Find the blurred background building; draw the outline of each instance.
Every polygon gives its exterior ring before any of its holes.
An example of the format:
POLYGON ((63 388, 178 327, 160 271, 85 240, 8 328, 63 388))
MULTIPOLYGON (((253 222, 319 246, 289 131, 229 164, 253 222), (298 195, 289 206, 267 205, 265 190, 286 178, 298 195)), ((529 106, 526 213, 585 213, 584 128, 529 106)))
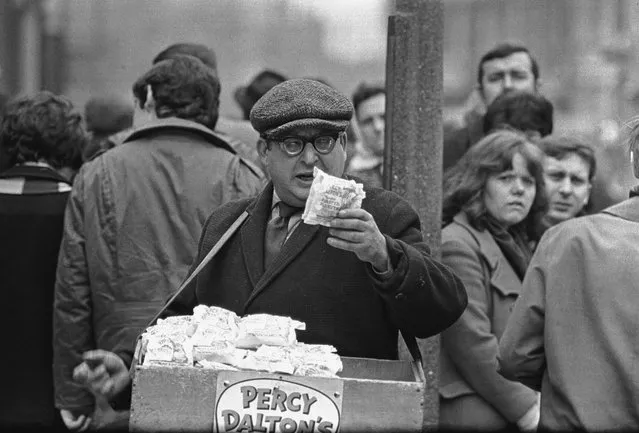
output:
MULTIPOLYGON (((83 105, 92 94, 114 93, 129 97, 132 82, 148 68, 154 55, 169 44, 180 41, 202 42, 216 50, 222 87, 222 113, 240 117, 240 111, 232 99, 233 89, 246 83, 263 68, 271 68, 291 77, 321 77, 349 95, 360 80, 384 81, 387 19, 394 9, 394 0, 5 0, 0 4, 0 92, 13 95, 44 88, 67 94, 76 104, 83 105)), ((476 81, 476 66, 482 54, 498 42, 506 40, 520 42, 529 47, 540 63, 544 94, 556 105, 557 129, 583 130, 610 121, 624 121, 639 111, 639 83, 634 72, 639 66, 638 26, 631 25, 639 19, 639 3, 635 0, 445 0, 444 69, 445 116, 452 118, 459 116, 476 81)))

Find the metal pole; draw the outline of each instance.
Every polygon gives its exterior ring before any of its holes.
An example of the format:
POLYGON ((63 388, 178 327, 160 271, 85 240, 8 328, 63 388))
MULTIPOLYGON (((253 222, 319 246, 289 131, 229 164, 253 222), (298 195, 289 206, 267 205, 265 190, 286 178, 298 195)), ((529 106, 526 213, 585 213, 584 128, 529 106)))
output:
MULTIPOLYGON (((396 13, 389 18, 386 76, 387 99, 386 106, 386 132, 385 185, 408 200, 420 215, 424 237, 431 248, 434 256, 439 257, 441 227, 442 145, 443 141, 442 118, 443 61, 442 54, 443 24, 443 2, 439 0, 396 0, 396 13)), ((427 379, 425 401, 424 427, 429 430, 437 428, 439 408, 438 385, 439 337, 419 341, 427 379)), ((406 353, 405 348, 399 347, 404 357, 406 353)))

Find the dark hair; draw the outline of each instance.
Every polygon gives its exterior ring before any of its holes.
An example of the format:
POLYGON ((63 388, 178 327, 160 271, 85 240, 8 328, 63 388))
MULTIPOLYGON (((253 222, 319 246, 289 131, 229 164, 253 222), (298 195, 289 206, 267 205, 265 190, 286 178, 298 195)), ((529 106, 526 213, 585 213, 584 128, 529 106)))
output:
POLYGON ((386 90, 384 86, 375 84, 370 84, 363 82, 358 85, 352 96, 352 99, 355 112, 357 114, 359 106, 365 101, 379 94, 386 94, 386 90))
POLYGON ((84 116, 87 130, 95 134, 104 136, 111 135, 128 128, 132 127, 133 115, 133 105, 129 102, 121 99, 113 95, 91 97, 84 106, 84 116))
POLYGON ((589 166, 589 173, 588 177, 591 182, 594 177, 596 172, 596 159, 594 151, 590 146, 577 137, 567 136, 553 136, 551 135, 538 141, 537 144, 540 148, 547 156, 560 160, 572 154, 575 154, 582 158, 589 166))
POLYGON ((82 125, 81 115, 74 108, 71 102, 66 98, 47 91, 42 91, 32 96, 18 98, 6 104, 2 118, 0 136, 0 146, 8 159, 8 167, 18 164, 43 160, 56 169, 67 167, 78 169, 82 163, 82 151, 87 142, 87 135, 82 125))
POLYGON ((539 67, 536 60, 525 46, 509 43, 501 43, 496 46, 484 54, 480 60, 478 68, 478 83, 481 88, 484 71, 483 70, 483 65, 487 62, 496 59, 501 59, 520 52, 526 53, 530 59, 532 72, 536 82, 539 78, 539 67))
POLYGON ((138 100, 141 108, 145 106, 147 95, 147 86, 151 86, 155 103, 155 111, 158 118, 176 117, 197 122, 211 129, 215 128, 219 113, 219 106, 220 84, 216 75, 197 58, 187 55, 177 55, 172 58, 160 62, 155 65, 135 82, 132 89, 135 96, 138 100))
POLYGON ((152 63, 156 64, 162 61, 173 58, 177 55, 190 55, 197 58, 205 64, 208 67, 214 70, 217 75, 217 65, 216 56, 213 50, 206 46, 201 44, 189 43, 176 43, 166 48, 158 54, 157 54, 152 63))
POLYGON ((487 108, 483 121, 483 132, 486 134, 507 125, 523 132, 535 131, 542 137, 552 134, 553 128, 553 114, 554 110, 551 102, 541 95, 523 91, 509 91, 499 95, 487 108))
POLYGON ((523 134, 511 131, 501 130, 488 135, 470 148, 458 162, 445 173, 442 218, 444 225, 449 224, 455 215, 461 211, 465 211, 472 226, 479 230, 485 229, 488 215, 484 199, 485 186, 489 177, 511 169, 513 157, 518 153, 525 159, 528 170, 535 180, 536 188, 536 195, 530 211, 524 220, 515 226, 519 230, 525 233, 533 240, 535 233, 535 222, 538 216, 545 214, 547 205, 544 189, 543 169, 541 160, 543 155, 539 148, 528 140, 523 134))
POLYGON ((234 97, 241 109, 245 120, 250 120, 250 111, 258 100, 272 88, 279 84, 288 80, 289 79, 277 71, 266 69, 256 75, 247 86, 241 86, 237 88, 234 93, 234 97))

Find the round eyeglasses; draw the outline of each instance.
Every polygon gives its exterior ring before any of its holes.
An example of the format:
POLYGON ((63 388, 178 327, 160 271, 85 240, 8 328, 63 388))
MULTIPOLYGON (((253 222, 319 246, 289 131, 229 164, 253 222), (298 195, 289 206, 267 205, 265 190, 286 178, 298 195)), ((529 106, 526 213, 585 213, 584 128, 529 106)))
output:
POLYGON ((287 137, 280 139, 269 139, 272 141, 278 142, 283 152, 290 156, 296 156, 302 153, 305 147, 306 143, 311 143, 315 150, 320 154, 329 154, 334 148, 339 136, 321 135, 307 138, 297 137, 287 137))

